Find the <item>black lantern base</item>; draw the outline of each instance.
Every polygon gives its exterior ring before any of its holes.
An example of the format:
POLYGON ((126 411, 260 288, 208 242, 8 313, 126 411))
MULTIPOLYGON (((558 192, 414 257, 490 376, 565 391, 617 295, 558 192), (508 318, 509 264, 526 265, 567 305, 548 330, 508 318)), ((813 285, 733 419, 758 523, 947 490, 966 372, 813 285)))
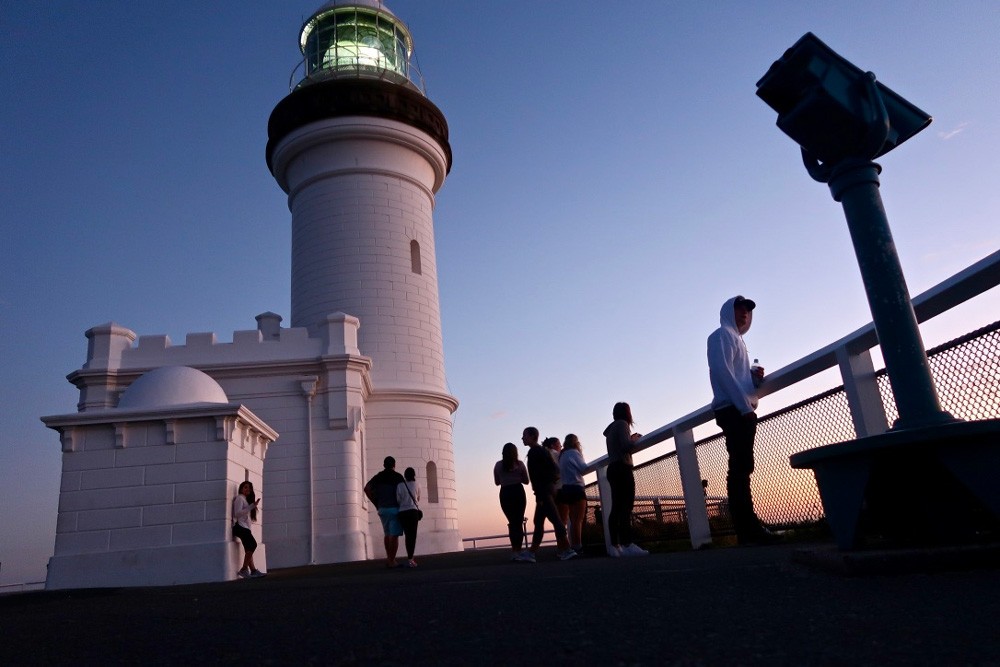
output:
POLYGON ((830 445, 801 452, 790 457, 791 467, 814 471, 827 519, 838 547, 843 551, 875 546, 905 547, 949 545, 1000 540, 1000 423, 1000 419, 968 422, 956 422, 927 427, 892 431, 879 435, 830 445))

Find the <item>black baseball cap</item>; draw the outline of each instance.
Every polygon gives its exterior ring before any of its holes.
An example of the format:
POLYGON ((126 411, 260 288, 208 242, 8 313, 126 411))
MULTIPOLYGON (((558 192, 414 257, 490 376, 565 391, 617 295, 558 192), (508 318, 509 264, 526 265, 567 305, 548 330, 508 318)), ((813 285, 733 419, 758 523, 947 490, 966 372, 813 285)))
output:
POLYGON ((756 308, 756 304, 753 300, 745 298, 741 295, 737 295, 734 301, 734 308, 742 305, 746 307, 748 310, 752 311, 756 308))

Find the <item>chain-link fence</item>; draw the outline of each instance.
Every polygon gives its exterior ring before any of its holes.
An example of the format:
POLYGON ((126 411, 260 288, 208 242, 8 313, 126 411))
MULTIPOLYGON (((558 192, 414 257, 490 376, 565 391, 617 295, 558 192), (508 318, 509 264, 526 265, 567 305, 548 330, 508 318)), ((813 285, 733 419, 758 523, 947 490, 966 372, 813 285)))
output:
MULTIPOLYGON (((811 448, 857 438, 844 388, 840 386, 765 416, 759 420, 755 446, 755 472, 751 478, 755 510, 765 523, 776 528, 787 528, 815 523, 823 518, 823 509, 812 471, 791 469, 788 460, 791 455, 811 448)), ((958 418, 969 420, 1000 418, 1000 325, 999 321, 928 351, 929 362, 943 409, 958 418)), ((633 526, 638 540, 684 539, 689 534, 676 452, 672 452, 635 467, 636 499, 633 526)), ((733 533, 725 499, 727 458, 723 435, 719 433, 699 441, 695 444, 711 529, 714 535, 733 533)), ((596 481, 586 487, 590 503, 585 530, 589 541, 603 542, 597 485, 596 481)), ((888 422, 892 423, 898 416, 888 377, 882 369, 876 375, 888 422)))

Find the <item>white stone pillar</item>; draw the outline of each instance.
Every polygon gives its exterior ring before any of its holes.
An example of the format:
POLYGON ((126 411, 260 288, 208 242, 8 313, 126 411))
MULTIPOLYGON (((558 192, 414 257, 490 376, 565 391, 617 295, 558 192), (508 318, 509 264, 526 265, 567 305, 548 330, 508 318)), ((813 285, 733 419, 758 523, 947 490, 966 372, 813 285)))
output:
POLYGON ((844 347, 839 347, 836 351, 836 356, 843 380, 854 427, 858 438, 878 435, 888 430, 888 423, 878 386, 870 350, 864 350, 854 355, 844 347))
POLYGON ((712 539, 705 502, 704 489, 701 482, 700 468, 697 458, 694 436, 692 430, 684 430, 675 433, 674 439, 685 504, 690 540, 694 549, 699 549, 711 545, 712 539))

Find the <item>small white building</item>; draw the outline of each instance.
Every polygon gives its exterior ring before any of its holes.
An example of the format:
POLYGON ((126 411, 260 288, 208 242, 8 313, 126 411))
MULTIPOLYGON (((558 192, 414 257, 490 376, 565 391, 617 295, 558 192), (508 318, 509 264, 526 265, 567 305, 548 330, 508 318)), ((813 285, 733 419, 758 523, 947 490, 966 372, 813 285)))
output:
MULTIPOLYGON (((87 362, 68 379, 81 390, 78 415, 44 418, 45 424, 60 431, 65 450, 56 553, 48 575, 86 563, 79 553, 67 550, 69 530, 80 532, 69 497, 79 470, 75 434, 100 422, 110 452, 129 450, 127 438, 107 435, 133 418, 129 387, 162 366, 198 369, 216 382, 227 399, 213 406, 235 411, 268 442, 266 462, 260 447, 261 472, 245 468, 261 498, 262 545, 271 568, 381 558, 383 528, 361 489, 388 454, 396 458, 398 471, 413 466, 423 492, 419 544, 420 553, 456 552, 462 548, 458 529, 451 418, 459 402, 447 392, 434 244, 433 202, 452 165, 447 124, 442 112, 425 97, 410 64, 412 41, 406 26, 377 0, 328 2, 304 23, 300 36, 306 76, 273 110, 268 127, 267 163, 280 187, 287 193, 292 225, 291 327, 281 327, 282 316, 269 312, 256 316, 257 328, 233 333, 232 342, 219 342, 213 333, 189 333, 181 346, 164 336, 141 336, 112 322, 90 329, 87 362)), ((143 401, 140 423, 187 424, 170 416, 176 406, 160 405, 152 398, 143 401)), ((116 456, 89 457, 88 477, 115 479, 116 456)), ((220 488, 218 502, 230 502, 236 488, 220 488)), ((94 585, 82 574, 73 585, 94 585)), ((236 573, 225 568, 219 579, 236 573)))
MULTIPOLYGON (((234 578, 243 558, 231 536, 231 501, 239 484, 247 479, 260 488, 265 452, 277 434, 243 406, 230 403, 221 387, 203 372, 187 367, 160 367, 141 376, 123 393, 117 407, 43 418, 47 426, 60 431, 63 453, 63 466, 56 542, 46 581, 46 588, 110 587, 208 582, 234 578)), ((262 547, 255 555, 255 562, 264 567, 266 552, 262 547)))

